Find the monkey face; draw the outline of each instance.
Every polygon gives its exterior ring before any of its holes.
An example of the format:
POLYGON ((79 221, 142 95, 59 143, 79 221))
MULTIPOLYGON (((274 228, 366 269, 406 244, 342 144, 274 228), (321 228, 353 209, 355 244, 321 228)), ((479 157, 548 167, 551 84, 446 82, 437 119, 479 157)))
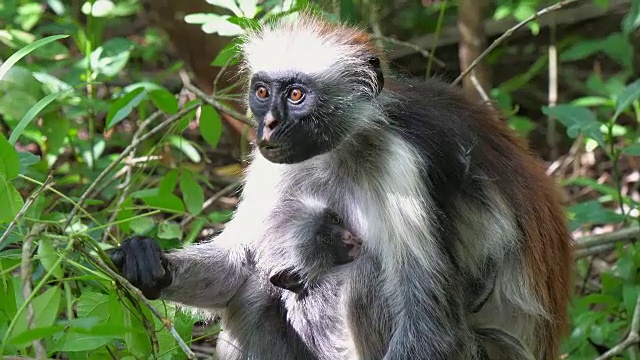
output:
POLYGON ((280 74, 276 76, 262 72, 254 75, 251 82, 249 94, 249 107, 258 124, 257 133, 257 144, 262 155, 268 160, 275 163, 297 163, 328 151, 341 142, 345 127, 337 126, 330 126, 331 108, 324 108, 320 105, 328 96, 326 89, 321 88, 311 77, 299 74, 292 74, 288 76, 280 74))
POLYGON ((372 98, 378 95, 384 83, 378 57, 368 56, 350 71, 338 71, 334 74, 310 75, 293 71, 267 72, 263 71, 255 73, 250 82, 248 98, 249 107, 258 125, 257 132, 257 144, 262 155, 268 160, 275 163, 298 163, 327 152, 335 148, 357 128, 366 124, 359 123, 363 105, 369 108, 372 98))

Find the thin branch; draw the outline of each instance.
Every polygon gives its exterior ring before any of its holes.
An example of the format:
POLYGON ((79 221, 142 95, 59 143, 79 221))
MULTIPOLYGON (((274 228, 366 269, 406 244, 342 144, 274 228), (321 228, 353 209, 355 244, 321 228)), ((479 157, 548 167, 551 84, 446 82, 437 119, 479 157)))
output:
POLYGON ((47 178, 43 184, 31 194, 13 220, 6 229, 3 234, 0 238, 0 249, 3 244, 8 238, 13 229, 24 215, 29 208, 46 188, 51 181, 53 177, 53 172, 50 172, 47 178))
POLYGON ((640 238, 640 226, 633 226, 625 228, 619 230, 604 234, 583 237, 576 240, 575 251, 574 258, 580 258, 598 254, 606 251, 613 250, 616 242, 631 241, 640 238))
POLYGON ((640 337, 638 333, 640 329, 640 295, 636 301, 635 309, 633 315, 632 321, 629 333, 626 339, 606 352, 595 360, 601 360, 613 358, 614 356, 619 355, 625 350, 631 346, 640 342, 640 337))
MULTIPOLYGON (((549 75, 548 102, 549 107, 556 107, 558 96, 558 61, 557 40, 555 20, 555 14, 551 14, 552 20, 550 27, 550 42, 548 50, 549 62, 548 77, 549 75)), ((551 116, 548 119, 548 125, 546 137, 547 137, 547 143, 551 149, 550 156, 552 159, 556 159, 558 155, 557 136, 557 121, 555 117, 551 116)))
MULTIPOLYGON (((46 224, 36 224, 31 230, 24 240, 22 247, 21 264, 21 279, 23 284, 22 291, 24 299, 29 299, 33 291, 32 286, 32 265, 31 261, 32 257, 32 252, 34 239, 42 233, 46 228, 46 224)), ((36 355, 36 359, 41 360, 47 359, 47 352, 41 339, 36 339, 32 341, 33 348, 36 355)), ((28 302, 26 309, 27 329, 29 330, 33 329, 35 325, 34 318, 35 314, 32 302, 28 302)))
POLYGON ((67 228, 75 215, 76 215, 78 207, 81 207, 88 198, 93 195, 94 191, 106 176, 134 150, 143 142, 150 138, 171 124, 181 119, 181 118, 201 105, 200 103, 195 103, 190 106, 182 109, 150 130, 126 147, 118 157, 107 166, 89 186, 81 196, 77 203, 77 206, 72 209, 66 218, 63 229, 67 228))
MULTIPOLYGON (((204 211, 215 202, 228 193, 234 189, 241 185, 241 181, 235 181, 222 189, 216 193, 204 202, 202 206, 202 211, 204 211)), ((189 224, 196 216, 189 214, 181 221, 180 226, 183 227, 189 224)))
POLYGON ((564 0, 548 7, 544 8, 507 30, 499 37, 468 66, 453 82, 454 85, 458 84, 461 80, 469 74, 485 57, 515 32, 532 21, 548 13, 562 8, 568 5, 578 2, 580 0, 564 0))
POLYGON ((200 98, 205 102, 213 106, 217 110, 227 114, 249 126, 253 127, 255 124, 253 120, 240 113, 229 107, 225 106, 221 103, 212 97, 206 94, 201 90, 194 85, 190 83, 185 83, 184 86, 185 88, 193 93, 200 98))
POLYGON ((160 313, 142 293, 141 291, 132 285, 124 278, 111 269, 108 265, 103 262, 101 258, 97 257, 90 253, 86 249, 82 248, 80 250, 92 263, 113 278, 118 284, 126 289, 137 297, 139 301, 145 304, 156 318, 162 322, 163 324, 169 331, 177 343, 189 359, 198 359, 186 343, 177 332, 173 324, 160 313))
POLYGON ((474 87, 481 97, 483 101, 483 102, 488 103, 492 100, 490 98, 483 88, 476 76, 474 72, 473 71, 470 75, 470 79, 474 86, 474 87))
POLYGON ((410 48, 421 54, 424 57, 430 59, 440 67, 446 67, 446 63, 439 59, 435 57, 432 53, 425 49, 415 44, 408 42, 395 39, 390 37, 374 35, 374 38, 377 38, 395 45, 410 48))

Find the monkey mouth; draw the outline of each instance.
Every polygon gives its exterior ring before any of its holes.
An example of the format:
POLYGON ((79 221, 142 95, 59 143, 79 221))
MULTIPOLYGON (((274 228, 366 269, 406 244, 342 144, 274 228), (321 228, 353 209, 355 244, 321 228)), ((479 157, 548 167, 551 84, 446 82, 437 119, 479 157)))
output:
POLYGON ((271 143, 263 142, 257 144, 261 153, 267 160, 277 163, 286 162, 286 160, 290 154, 290 150, 288 147, 271 143))

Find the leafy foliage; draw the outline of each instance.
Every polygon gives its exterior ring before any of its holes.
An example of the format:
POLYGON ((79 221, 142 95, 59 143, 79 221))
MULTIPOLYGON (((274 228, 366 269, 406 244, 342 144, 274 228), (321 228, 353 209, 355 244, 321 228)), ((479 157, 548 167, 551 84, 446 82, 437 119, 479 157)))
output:
MULTIPOLYGON (((178 88, 162 81, 162 77, 145 75, 145 69, 177 77, 183 63, 167 55, 169 46, 159 29, 148 27, 137 37, 120 30, 143 10, 139 0, 89 0, 76 7, 68 1, 7 0, 0 2, 0 69, 0 316, 0 355, 34 356, 33 341, 42 341, 49 356, 64 354, 69 359, 132 359, 147 358, 180 359, 188 357, 178 343, 197 341, 192 329, 200 318, 173 305, 159 301, 146 302, 112 276, 106 251, 126 236, 135 234, 155 237, 166 250, 195 241, 203 231, 228 221, 232 210, 207 208, 207 197, 219 197, 218 189, 239 180, 239 164, 225 164, 221 154, 230 152, 219 109, 198 99, 186 99, 178 88), (32 240, 35 246, 30 256, 22 256, 22 248, 32 240), (33 285, 25 299, 24 285, 33 285), (176 329, 172 334, 166 320, 176 329)), ((548 127, 547 118, 556 118, 564 134, 563 141, 611 166, 609 181, 602 181, 598 176, 578 175, 560 181, 568 191, 590 192, 587 198, 574 199, 567 207, 571 230, 579 233, 602 227, 619 227, 639 223, 639 200, 622 191, 624 183, 622 163, 635 162, 640 152, 640 82, 634 75, 634 46, 628 39, 640 26, 640 1, 634 0, 618 31, 594 36, 558 36, 560 67, 569 68, 589 57, 600 56, 617 67, 612 77, 593 71, 579 84, 582 94, 555 105, 540 106, 538 115, 520 112, 516 95, 547 71, 549 55, 537 56, 530 66, 492 89, 491 95, 511 126, 526 138, 548 127)), ((335 21, 376 25, 376 14, 389 16, 379 25, 384 29, 395 27, 401 35, 440 34, 436 19, 442 14, 445 26, 455 25, 456 1, 421 1, 395 2, 344 0, 327 5, 317 0, 206 0, 224 12, 187 14, 183 20, 207 32, 231 40, 210 63, 219 70, 238 63, 239 35, 276 18, 295 15, 303 7, 335 21)), ((639 296, 640 245, 617 243, 609 265, 594 278, 592 256, 577 259, 577 277, 580 281, 570 311, 573 329, 563 348, 570 359, 591 359, 598 355, 594 344, 610 348, 625 338, 639 296)), ((522 21, 547 3, 540 0, 492 0, 491 18, 522 21)), ((230 106, 236 94, 212 94, 223 106, 230 106)), ((528 23, 532 37, 542 33, 539 21, 528 23)), ((508 52, 509 48, 492 56, 492 63, 508 52)), ((608 7, 609 0, 596 0, 597 6, 608 7)), ((205 329, 211 335, 220 330, 214 326, 205 329)), ((628 358, 638 358, 637 350, 631 349, 628 358)))

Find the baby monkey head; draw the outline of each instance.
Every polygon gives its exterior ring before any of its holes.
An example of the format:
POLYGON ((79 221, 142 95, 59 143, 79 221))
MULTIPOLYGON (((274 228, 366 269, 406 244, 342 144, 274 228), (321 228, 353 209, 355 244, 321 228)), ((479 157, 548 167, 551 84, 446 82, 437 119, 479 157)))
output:
POLYGON ((377 111, 374 101, 384 86, 380 52, 365 32, 343 26, 330 24, 313 16, 304 15, 292 22, 285 22, 248 34, 243 45, 245 71, 249 73, 248 106, 257 124, 257 144, 262 155, 268 160, 275 163, 298 163, 334 149, 358 129, 371 124, 377 111))
POLYGON ((313 224, 309 224, 310 231, 308 238, 301 242, 295 250, 301 257, 302 268, 298 269, 291 268, 280 271, 271 276, 270 280, 272 284, 278 287, 295 292, 302 292, 315 277, 328 273, 334 267, 352 262, 357 258, 361 251, 362 240, 352 233, 346 226, 341 216, 331 209, 325 209, 316 216, 313 224))

